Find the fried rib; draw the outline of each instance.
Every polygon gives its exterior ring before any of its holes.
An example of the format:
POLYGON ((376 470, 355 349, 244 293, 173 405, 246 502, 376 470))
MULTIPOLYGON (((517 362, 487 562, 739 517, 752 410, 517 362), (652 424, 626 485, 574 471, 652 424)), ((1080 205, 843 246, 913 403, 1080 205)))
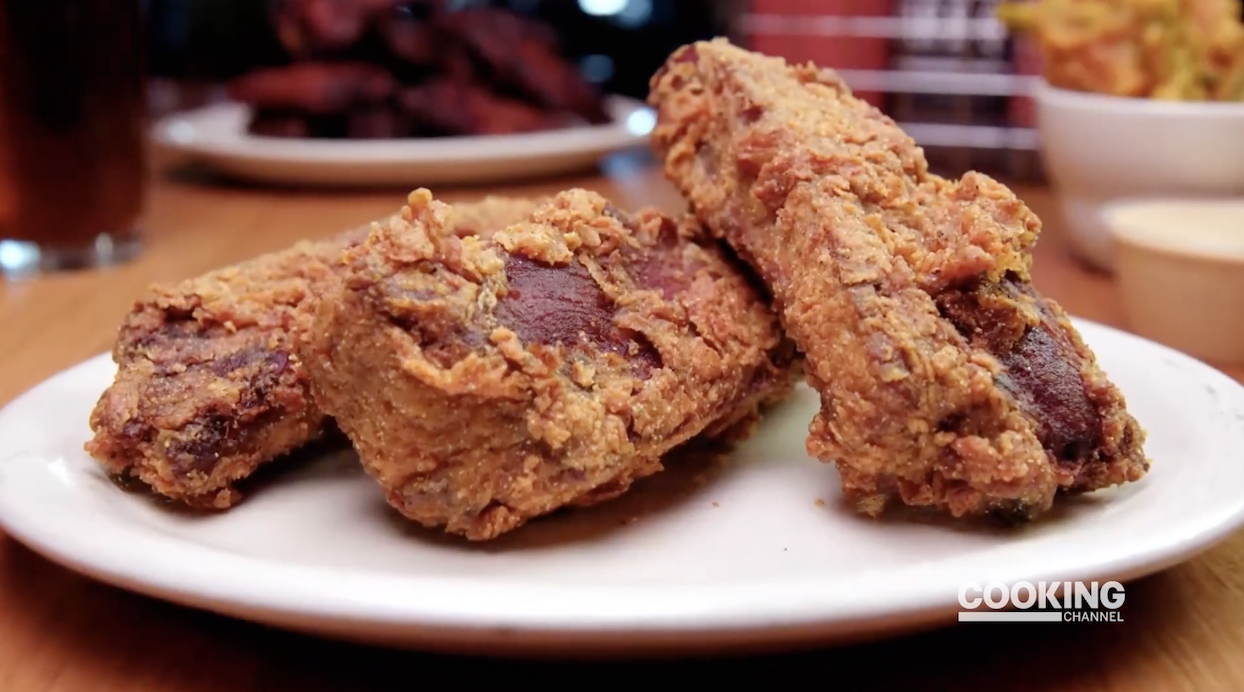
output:
POLYGON ((654 211, 623 215, 598 195, 580 190, 561 193, 527 220, 500 231, 491 239, 457 237, 446 229, 449 207, 420 189, 400 215, 374 229, 369 241, 347 253, 348 269, 317 307, 313 326, 299 344, 310 371, 316 400, 351 439, 367 471, 379 481, 393 507, 412 520, 475 540, 490 539, 561 507, 594 503, 623 493, 634 480, 661 470, 660 456, 701 432, 736 436, 746 432, 762 404, 784 396, 791 386, 792 347, 783 340, 776 319, 738 266, 689 218, 682 225, 654 211))
MULTIPOLYGON (((302 307, 309 295, 321 291, 340 264, 343 250, 365 239, 371 229, 364 227, 324 241, 308 242, 176 284, 154 286, 125 319, 112 354, 119 369, 114 383, 100 398, 90 418, 94 437, 84 447, 112 473, 136 477, 162 496, 204 509, 227 509, 241 498, 234 485, 261 465, 294 450, 319 435, 325 416, 310 400, 306 368, 293 351, 291 335, 306 317, 302 307)), ((460 234, 478 234, 507 225, 533 210, 536 201, 496 197, 458 207, 448 224, 460 234)))
POLYGON ((1029 282, 1030 252, 1041 222, 1006 187, 976 172, 952 182, 929 173, 922 150, 890 119, 855 97, 835 73, 748 53, 721 39, 682 47, 653 78, 650 100, 660 113, 654 140, 670 178, 688 198, 695 213, 756 269, 771 289, 786 331, 805 354, 807 380, 821 394, 822 408, 809 429, 808 452, 839 467, 846 498, 864 512, 877 515, 895 497, 910 505, 940 507, 955 515, 994 513, 1030 518, 1050 507, 1058 492, 1084 492, 1140 479, 1149 467, 1141 449, 1145 435, 1059 306, 1039 294, 1029 282))

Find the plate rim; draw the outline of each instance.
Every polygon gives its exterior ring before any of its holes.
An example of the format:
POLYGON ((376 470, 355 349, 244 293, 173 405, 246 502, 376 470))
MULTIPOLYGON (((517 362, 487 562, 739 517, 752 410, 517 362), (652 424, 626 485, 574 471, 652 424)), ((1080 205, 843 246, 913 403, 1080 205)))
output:
POLYGON ((650 133, 639 134, 627 128, 626 119, 639 112, 652 112, 652 108, 639 99, 611 94, 605 100, 612 122, 529 133, 504 135, 354 140, 293 139, 255 136, 242 131, 229 138, 186 138, 175 133, 180 126, 193 127, 213 118, 244 118, 250 107, 234 101, 224 101, 163 116, 149 129, 149 137, 155 145, 171 152, 209 159, 227 158, 251 164, 308 164, 371 167, 422 164, 458 164, 511 161, 605 152, 646 145, 650 133))
MULTIPOLYGON (((355 622, 390 628, 466 631, 483 635, 519 631, 534 635, 575 633, 589 646, 591 637, 666 635, 674 633, 727 635, 773 628, 842 627, 954 608, 953 593, 942 593, 942 579, 930 579, 939 587, 892 591, 893 583, 907 582, 911 577, 880 579, 866 573, 836 583, 867 581, 872 587, 846 601, 817 578, 768 583, 761 587, 744 583, 704 585, 690 584, 583 585, 502 583, 474 578, 374 575, 341 568, 282 563, 234 554, 162 535, 100 551, 73 532, 39 527, 37 517, 19 516, 5 500, 5 483, 0 479, 0 527, 14 539, 56 563, 106 583, 178 603, 257 621, 295 617, 322 623, 355 622), (399 603, 374 601, 341 593, 341 579, 352 580, 363 594, 374 588, 433 594, 431 598, 404 599, 399 603), (151 542, 176 544, 212 561, 144 559, 144 544, 151 542), (605 615, 601 609, 583 617, 581 607, 605 601, 626 604, 605 615)), ((1076 573, 1051 575, 1038 566, 1044 559, 1017 560, 990 578, 1010 583, 1019 580, 1131 579, 1159 571, 1189 559, 1220 542, 1244 524, 1244 496, 1235 505, 1204 514, 1163 535, 1159 546, 1121 557, 1101 552, 1077 561, 1076 573)), ((1199 371, 1203 377, 1220 382, 1234 398, 1244 402, 1244 386, 1212 366, 1173 349, 1107 325, 1073 318, 1077 330, 1107 332, 1199 371)), ((106 352, 59 372, 0 408, 0 431, 9 425, 8 419, 39 391, 109 357, 106 352)), ((4 455, 1 470, 21 453, 4 455)))

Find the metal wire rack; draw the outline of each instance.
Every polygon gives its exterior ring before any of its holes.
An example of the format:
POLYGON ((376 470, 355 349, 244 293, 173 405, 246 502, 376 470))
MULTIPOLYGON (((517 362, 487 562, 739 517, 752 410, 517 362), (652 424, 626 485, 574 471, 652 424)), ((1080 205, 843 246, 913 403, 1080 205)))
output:
POLYGON ((757 50, 799 62, 808 61, 836 69, 853 89, 895 118, 914 139, 925 148, 932 166, 940 172, 954 176, 972 168, 1007 179, 1032 180, 1042 179, 1031 112, 1032 61, 993 17, 1000 0, 751 0, 737 18, 736 34, 757 50))

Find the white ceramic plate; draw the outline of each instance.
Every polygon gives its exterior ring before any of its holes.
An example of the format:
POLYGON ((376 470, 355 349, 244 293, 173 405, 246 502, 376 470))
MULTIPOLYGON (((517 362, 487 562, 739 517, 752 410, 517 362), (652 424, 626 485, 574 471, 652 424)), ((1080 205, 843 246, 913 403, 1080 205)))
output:
POLYGON ((493 182, 574 172, 594 165, 604 155, 634 147, 645 147, 656 117, 642 101, 611 95, 606 105, 613 121, 607 124, 514 135, 383 140, 320 140, 255 136, 246 131, 250 110, 244 105, 226 102, 168 116, 156 124, 151 134, 156 147, 203 162, 220 172, 237 177, 271 183, 343 186, 378 185, 410 188, 440 184, 493 182))
POLYGON ((954 621, 959 586, 966 581, 1133 578, 1170 566, 1221 539, 1244 519, 1244 388, 1217 371, 1161 346, 1093 324, 1078 323, 1151 435, 1148 449, 1155 463, 1149 478, 1129 488, 1069 502, 1059 516, 1012 533, 954 525, 859 519, 839 504, 836 470, 806 457, 803 438, 817 398, 806 388, 767 419, 759 434, 722 465, 687 458, 612 503, 538 520, 493 545, 471 545, 417 529, 388 511, 377 488, 344 453, 313 460, 263 488, 229 513, 205 519, 174 513, 113 486, 82 451, 88 412, 114 371, 103 356, 62 372, 0 411, 0 522, 10 534, 53 560, 104 581, 183 604, 283 627, 350 639, 412 646, 490 650, 629 652, 772 645, 856 637, 954 621))

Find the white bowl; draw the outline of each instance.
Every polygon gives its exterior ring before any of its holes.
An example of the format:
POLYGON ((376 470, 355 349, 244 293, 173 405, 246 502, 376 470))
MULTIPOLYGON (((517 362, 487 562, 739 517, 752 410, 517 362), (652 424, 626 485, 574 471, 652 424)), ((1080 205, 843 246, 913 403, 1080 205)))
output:
POLYGON ((1244 365, 1244 199, 1215 201, 1193 200, 1154 200, 1110 203, 1101 214, 1115 241, 1115 265, 1125 313, 1132 331, 1217 365, 1244 365))
POLYGON ((1101 215, 1103 206, 1114 199, 1146 197, 1221 197, 1244 193, 1244 103, 1172 102, 1107 96, 1057 89, 1041 81, 1035 91, 1042 159, 1058 195, 1070 243, 1078 256, 1104 271, 1114 270, 1114 254, 1110 233, 1101 215))

